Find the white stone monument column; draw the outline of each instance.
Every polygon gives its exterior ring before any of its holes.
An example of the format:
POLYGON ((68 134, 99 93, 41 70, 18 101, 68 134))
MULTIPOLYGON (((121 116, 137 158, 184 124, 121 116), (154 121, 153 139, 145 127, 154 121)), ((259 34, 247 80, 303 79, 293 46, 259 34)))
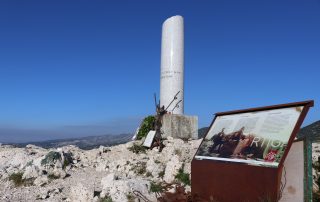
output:
POLYGON ((184 114, 184 24, 182 16, 174 16, 169 18, 163 23, 162 30, 161 57, 161 63, 160 86, 160 106, 165 106, 165 108, 170 104, 176 94, 180 91, 177 97, 170 106, 167 111, 176 114, 184 114))

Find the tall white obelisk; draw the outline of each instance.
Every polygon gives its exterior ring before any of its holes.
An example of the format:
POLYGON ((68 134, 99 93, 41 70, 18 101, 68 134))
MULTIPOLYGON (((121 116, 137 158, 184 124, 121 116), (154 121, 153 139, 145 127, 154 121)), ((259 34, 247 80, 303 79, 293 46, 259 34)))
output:
POLYGON ((171 106, 166 110, 174 114, 184 114, 184 24, 182 16, 174 16, 169 18, 163 23, 162 30, 161 55, 161 63, 160 86, 160 106, 171 106), (179 92, 177 98, 171 103, 175 95, 179 92))

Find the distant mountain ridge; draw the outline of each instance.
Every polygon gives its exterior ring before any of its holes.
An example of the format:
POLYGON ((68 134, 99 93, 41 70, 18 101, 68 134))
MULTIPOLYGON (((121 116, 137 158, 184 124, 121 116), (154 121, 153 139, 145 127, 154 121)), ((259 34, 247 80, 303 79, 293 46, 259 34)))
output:
POLYGON ((209 127, 202 127, 204 128, 200 128, 198 131, 198 137, 200 138, 204 138, 204 137, 207 133, 209 129, 209 127))
MULTIPOLYGON (((86 150, 96 148, 101 145, 106 146, 112 146, 129 142, 134 134, 124 133, 126 134, 112 135, 90 136, 74 138, 52 140, 33 142, 22 143, 12 144, 19 147, 24 147, 29 144, 31 144, 45 148, 54 148, 61 147, 69 145, 74 145, 86 150)), ((297 135, 297 138, 300 139, 307 135, 312 136, 312 141, 320 142, 320 120, 302 128, 297 135)), ((198 135, 199 139, 204 137, 207 134, 209 127, 203 127, 198 130, 198 135)))
POLYGON ((79 148, 87 150, 99 147, 100 145, 107 146, 112 146, 120 144, 126 143, 131 140, 131 139, 133 135, 131 134, 126 133, 124 134, 112 135, 90 136, 74 138, 62 139, 50 140, 34 142, 31 142, 12 144, 18 147, 24 147, 29 144, 31 144, 45 148, 54 148, 61 147, 69 145, 74 145, 79 147, 79 148))
POLYGON ((297 135, 297 138, 300 139, 306 136, 310 136, 312 141, 319 142, 320 142, 320 120, 317 121, 309 125, 302 128, 297 135))

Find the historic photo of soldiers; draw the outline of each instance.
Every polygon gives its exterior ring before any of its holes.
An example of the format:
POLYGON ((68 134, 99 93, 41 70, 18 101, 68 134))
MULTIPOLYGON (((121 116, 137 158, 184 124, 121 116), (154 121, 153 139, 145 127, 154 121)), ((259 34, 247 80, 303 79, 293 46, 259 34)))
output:
POLYGON ((295 125, 301 112, 302 108, 296 107, 289 107, 291 108, 286 108, 270 110, 255 112, 251 112, 221 116, 217 116, 200 146, 195 157, 199 159, 205 159, 227 161, 245 163, 253 165, 277 167, 282 158, 295 125))
POLYGON ((201 156, 216 157, 234 159, 253 160, 265 162, 279 162, 287 144, 279 140, 274 140, 261 137, 249 133, 245 134, 245 125, 239 129, 230 133, 226 133, 224 128, 210 138, 204 140, 198 151, 197 156, 201 156))

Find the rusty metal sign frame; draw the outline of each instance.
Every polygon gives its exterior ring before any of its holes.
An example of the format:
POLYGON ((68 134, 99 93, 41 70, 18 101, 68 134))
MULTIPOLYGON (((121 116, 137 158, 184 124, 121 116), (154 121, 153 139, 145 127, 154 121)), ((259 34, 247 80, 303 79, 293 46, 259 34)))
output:
POLYGON ((263 167, 232 162, 219 161, 204 159, 200 160, 195 158, 199 148, 195 154, 191 163, 191 186, 193 195, 197 195, 209 201, 212 200, 221 202, 244 201, 263 201, 261 200, 277 201, 280 195, 281 179, 284 161, 286 158, 294 140, 309 110, 314 104, 313 100, 283 104, 239 110, 216 113, 214 118, 206 134, 203 139, 207 136, 210 129, 218 116, 238 114, 241 113, 263 111, 268 110, 303 106, 303 108, 291 134, 286 148, 277 168, 269 167, 263 167))

